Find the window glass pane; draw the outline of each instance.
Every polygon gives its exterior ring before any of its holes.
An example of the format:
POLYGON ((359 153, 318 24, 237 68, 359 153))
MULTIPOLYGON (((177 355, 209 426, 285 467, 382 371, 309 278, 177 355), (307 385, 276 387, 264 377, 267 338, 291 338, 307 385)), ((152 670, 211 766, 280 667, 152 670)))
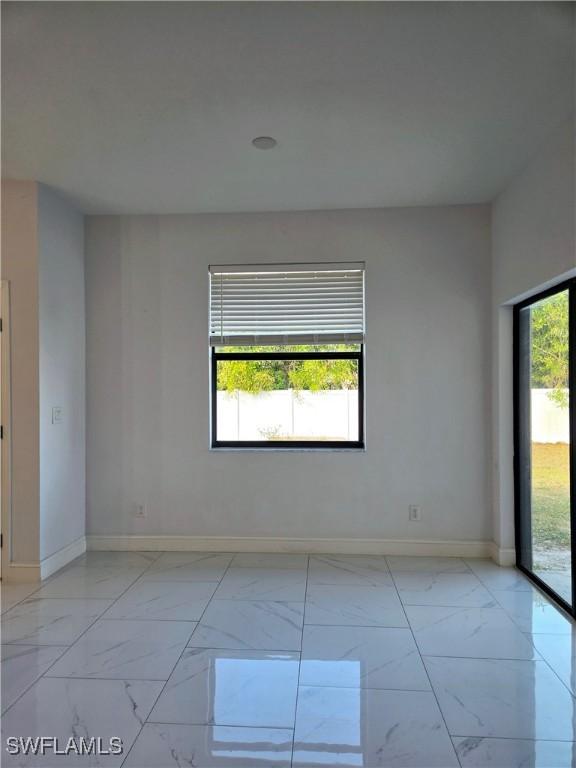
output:
POLYGON ((570 480, 569 459, 568 346, 569 331, 568 314, 568 292, 564 291, 531 306, 531 405, 533 570, 567 601, 571 602, 570 480))
POLYGON ((315 360, 217 360, 217 441, 359 441, 358 406, 358 360, 315 360))
POLYGON ((521 561, 566 601, 572 604, 571 575, 570 487, 570 408, 568 382, 569 360, 569 291, 563 291, 538 301, 520 311, 520 426, 522 438, 520 448, 520 465, 521 561))

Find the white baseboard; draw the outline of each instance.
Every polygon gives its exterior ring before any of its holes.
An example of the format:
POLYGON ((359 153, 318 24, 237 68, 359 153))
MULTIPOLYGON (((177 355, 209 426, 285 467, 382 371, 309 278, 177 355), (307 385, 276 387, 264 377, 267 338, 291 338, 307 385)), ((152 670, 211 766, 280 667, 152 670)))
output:
POLYGON ((39 563, 2 563, 2 581, 5 583, 31 583, 38 582, 42 579, 40 575, 41 571, 39 563))
POLYGON ((87 547, 86 537, 82 536, 41 561, 40 566, 40 578, 45 579, 85 552, 87 547))
POLYGON ((514 566, 516 563, 516 552, 515 548, 501 548, 495 542, 491 542, 490 558, 500 566, 514 566))
POLYGON ((89 535, 78 539, 39 563, 8 563, 3 565, 2 578, 7 583, 28 583, 41 581, 63 567, 87 550, 126 551, 174 551, 316 553, 463 557, 470 558, 490 558, 503 567, 515 565, 515 550, 511 548, 501 548, 492 541, 430 541, 377 539, 307 538, 191 536, 101 535, 89 535))
POLYGON ((24 563, 14 562, 2 563, 2 580, 7 583, 27 583, 40 582, 59 570, 86 551, 86 537, 83 536, 39 562, 24 563))
POLYGON ((488 541, 427 541, 371 539, 240 537, 199 536, 87 535, 88 550, 143 551, 270 552, 403 555, 424 556, 492 557, 493 543, 488 541))

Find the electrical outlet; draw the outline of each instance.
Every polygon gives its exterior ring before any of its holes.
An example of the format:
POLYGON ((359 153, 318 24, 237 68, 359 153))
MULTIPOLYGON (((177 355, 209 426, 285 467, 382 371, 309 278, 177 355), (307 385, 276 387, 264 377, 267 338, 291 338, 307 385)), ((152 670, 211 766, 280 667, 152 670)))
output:
POLYGON ((409 505, 409 520, 414 522, 421 521, 421 510, 420 506, 414 505, 409 505))
POLYGON ((134 509, 133 513, 135 517, 140 518, 145 518, 146 516, 146 506, 143 504, 139 503, 135 503, 134 505, 134 509))

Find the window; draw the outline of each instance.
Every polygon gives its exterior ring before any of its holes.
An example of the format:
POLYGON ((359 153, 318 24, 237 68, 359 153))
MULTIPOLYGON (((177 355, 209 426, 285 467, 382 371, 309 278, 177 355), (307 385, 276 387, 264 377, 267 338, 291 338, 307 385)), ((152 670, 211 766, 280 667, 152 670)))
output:
POLYGON ((260 448, 362 448, 364 444, 363 354, 365 337, 364 310, 364 264, 347 264, 210 267, 210 328, 212 413, 211 434, 213 447, 260 448))

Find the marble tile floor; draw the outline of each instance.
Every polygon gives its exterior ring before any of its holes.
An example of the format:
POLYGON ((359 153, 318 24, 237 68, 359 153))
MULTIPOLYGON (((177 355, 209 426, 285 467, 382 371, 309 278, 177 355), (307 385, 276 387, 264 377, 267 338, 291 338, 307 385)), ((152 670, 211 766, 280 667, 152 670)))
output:
POLYGON ((451 558, 241 553, 88 552, 41 585, 3 585, 1 608, 2 766, 49 768, 68 766, 267 768, 377 768, 437 768, 490 766, 494 768, 576 768, 576 626, 515 569, 501 568, 488 561, 451 558), (82 755, 9 755, 6 750, 7 737, 57 736, 60 747, 70 738, 122 739, 122 754, 82 755))

